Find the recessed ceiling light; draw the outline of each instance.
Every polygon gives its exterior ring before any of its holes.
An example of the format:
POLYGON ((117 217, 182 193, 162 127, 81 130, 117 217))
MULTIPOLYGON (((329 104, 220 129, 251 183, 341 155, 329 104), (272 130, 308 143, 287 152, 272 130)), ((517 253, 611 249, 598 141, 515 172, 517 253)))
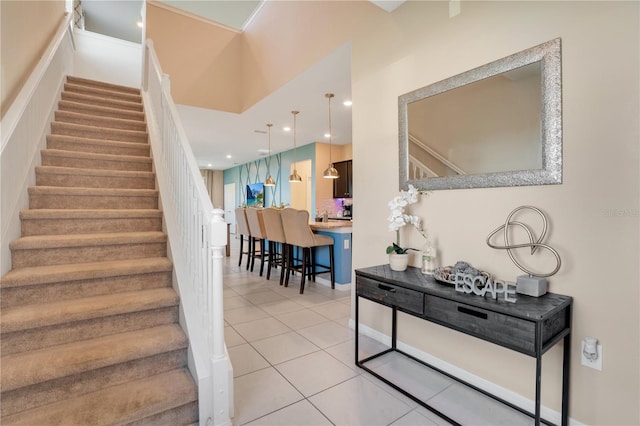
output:
POLYGON ((352 102, 351 100, 347 100, 343 102, 343 105, 346 106, 352 106, 352 102))
POLYGON ((329 138, 331 135, 329 133, 325 133, 324 136, 325 138, 329 138))
POLYGON ((211 167, 212 167, 212 164, 210 163, 206 166, 211 167))
POLYGON ((230 154, 226 156, 227 159, 231 159, 232 157, 230 154))
POLYGON ((286 126, 284 128, 283 126, 283 130, 286 132, 288 132, 292 129, 290 127, 286 126))
POLYGON ((139 21, 136 22, 138 23, 136 23, 139 28, 142 28, 143 27, 143 23, 140 19, 139 21))

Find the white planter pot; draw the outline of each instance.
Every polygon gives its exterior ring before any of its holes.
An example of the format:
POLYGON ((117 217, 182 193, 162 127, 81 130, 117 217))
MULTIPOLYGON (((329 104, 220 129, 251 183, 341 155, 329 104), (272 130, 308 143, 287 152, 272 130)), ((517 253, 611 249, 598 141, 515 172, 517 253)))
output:
POLYGON ((402 254, 392 253, 389 256, 389 263, 391 270, 398 271, 406 271, 409 261, 409 253, 402 254))

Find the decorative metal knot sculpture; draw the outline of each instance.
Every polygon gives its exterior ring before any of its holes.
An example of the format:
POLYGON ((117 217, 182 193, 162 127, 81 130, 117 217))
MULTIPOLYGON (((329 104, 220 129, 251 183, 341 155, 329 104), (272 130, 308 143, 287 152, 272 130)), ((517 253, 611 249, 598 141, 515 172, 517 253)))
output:
POLYGON ((531 206, 520 206, 513 210, 508 216, 504 224, 497 228, 489 234, 486 241, 488 246, 494 249, 506 250, 511 260, 517 267, 529 276, 518 276, 516 291, 520 293, 538 297, 546 292, 547 286, 545 277, 551 276, 558 272, 561 266, 561 258, 557 251, 549 245, 543 243, 547 230, 548 221, 546 215, 538 208, 531 206), (555 256, 557 264, 554 270, 548 273, 536 273, 525 267, 518 261, 512 251, 512 250, 521 248, 530 248, 532 256, 540 248, 548 250, 555 256), (539 237, 535 239, 534 234, 528 226, 523 223, 516 221, 512 221, 512 217, 518 212, 526 209, 531 210, 539 214, 542 219, 543 227, 542 231, 539 237), (529 238, 529 242, 520 244, 511 244, 508 231, 510 226, 518 226, 526 232, 529 238), (492 237, 503 230, 504 245, 500 246, 491 243, 492 237))

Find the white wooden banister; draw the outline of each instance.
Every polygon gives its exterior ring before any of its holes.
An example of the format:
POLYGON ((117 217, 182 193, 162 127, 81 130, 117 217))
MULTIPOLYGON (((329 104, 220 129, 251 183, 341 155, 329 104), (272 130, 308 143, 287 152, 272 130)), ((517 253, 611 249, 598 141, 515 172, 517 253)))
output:
POLYGON ((409 141, 420 148, 448 168, 454 171, 458 175, 466 175, 466 172, 458 166, 447 159, 438 153, 426 144, 417 138, 412 135, 409 135, 409 141))
POLYGON ((35 184, 34 168, 39 165, 41 160, 40 151, 46 148, 46 135, 50 129, 50 124, 62 90, 66 75, 70 74, 74 65, 74 53, 73 34, 70 26, 71 16, 67 15, 61 23, 42 56, 6 112, 0 123, 0 190, 2 197, 0 208, 0 275, 7 273, 11 266, 11 255, 8 243, 20 237, 20 226, 19 211, 28 208, 28 187, 35 184))
POLYGON ((182 305, 183 323, 189 337, 190 347, 189 367, 198 384, 199 394, 199 416, 201 425, 231 425, 230 419, 233 414, 233 373, 224 341, 223 297, 223 263, 227 238, 227 229, 222 210, 214 210, 171 95, 169 76, 163 73, 154 49, 152 40, 146 40, 143 79, 143 94, 155 167, 174 268, 182 305))

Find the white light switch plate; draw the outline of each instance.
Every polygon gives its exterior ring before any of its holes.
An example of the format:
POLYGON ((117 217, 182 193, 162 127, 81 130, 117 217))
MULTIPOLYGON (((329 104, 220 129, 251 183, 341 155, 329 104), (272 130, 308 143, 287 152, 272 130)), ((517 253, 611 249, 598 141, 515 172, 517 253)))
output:
POLYGON ((344 249, 347 250, 348 250, 350 246, 349 245, 349 240, 344 240, 344 249))

